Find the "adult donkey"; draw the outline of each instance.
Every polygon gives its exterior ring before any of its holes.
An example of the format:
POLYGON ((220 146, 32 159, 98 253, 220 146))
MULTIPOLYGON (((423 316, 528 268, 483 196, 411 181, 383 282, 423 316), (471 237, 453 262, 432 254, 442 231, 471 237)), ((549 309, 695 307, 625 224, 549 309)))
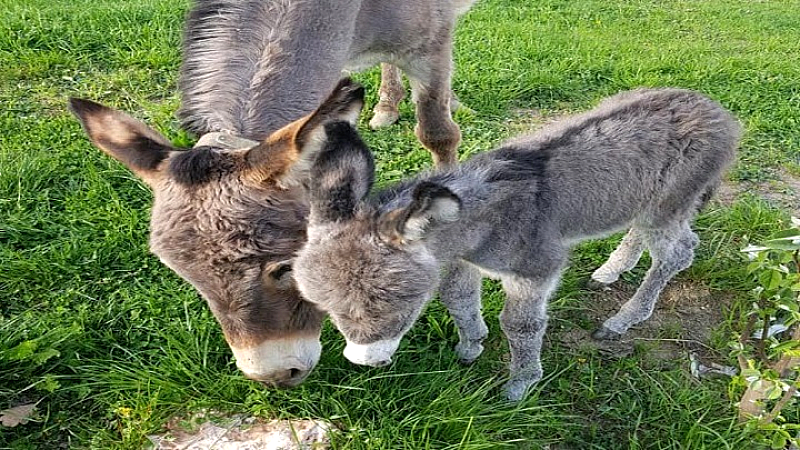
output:
MULTIPOLYGON (((201 135, 211 132, 227 132, 250 139, 259 139, 313 110, 330 91, 344 70, 359 70, 379 62, 395 64, 409 76, 418 122, 415 132, 422 144, 431 151, 437 166, 455 163, 460 132, 450 113, 452 56, 452 32, 458 15, 468 10, 475 0, 312 0, 199 0, 189 15, 185 36, 180 89, 183 95, 180 116, 186 129, 201 135)), ((381 98, 371 125, 378 128, 397 119, 397 104, 404 96, 399 70, 385 63, 382 68, 381 98)))
MULTIPOLYGON (((292 267, 285 263, 304 243, 308 206, 302 190, 295 183, 304 166, 293 149, 313 138, 312 127, 329 119, 354 113, 346 107, 363 92, 344 82, 315 114, 308 115, 318 106, 345 69, 357 69, 381 61, 395 64, 409 76, 417 111, 417 135, 438 165, 454 164, 461 132, 449 116, 452 32, 457 16, 468 9, 475 0, 314 0, 199 0, 189 14, 185 33, 180 84, 183 105, 179 113, 185 128, 203 136, 195 149, 180 151, 154 130, 124 114, 88 101, 74 100, 70 104, 95 145, 126 164, 155 191, 151 217, 151 248, 165 263, 195 287, 208 302, 245 376, 277 386, 299 385, 317 363, 321 351, 319 337, 323 315, 303 301, 287 273, 292 267)), ((385 65, 382 99, 376 110, 396 107, 399 72, 385 65)))
POLYGON ((302 159, 300 148, 314 148, 322 125, 333 120, 345 120, 355 124, 363 103, 363 89, 345 79, 316 111, 280 129, 252 148, 228 149, 213 144, 187 149, 176 148, 162 135, 126 114, 87 100, 70 98, 70 107, 95 145, 124 164, 153 189, 154 195, 150 228, 150 248, 165 264, 193 285, 207 301, 236 358, 237 365, 246 376, 273 385, 288 387, 301 383, 319 359, 321 349, 319 339, 323 314, 301 298, 289 273, 291 267, 286 263, 305 241, 308 206, 299 181, 306 179, 309 161, 302 159))

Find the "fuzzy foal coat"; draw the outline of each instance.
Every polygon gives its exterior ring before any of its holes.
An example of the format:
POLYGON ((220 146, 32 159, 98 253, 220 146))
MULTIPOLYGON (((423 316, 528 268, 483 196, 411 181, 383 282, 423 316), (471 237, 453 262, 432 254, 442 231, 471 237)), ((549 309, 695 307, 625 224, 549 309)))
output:
POLYGON ((637 293, 594 334, 598 338, 614 338, 650 316, 660 292, 671 277, 691 264, 698 239, 688 225, 733 160, 741 129, 735 119, 718 104, 694 92, 675 89, 645 89, 617 94, 590 111, 562 121, 473 158, 453 169, 421 176, 367 198, 373 175, 371 155, 352 128, 343 123, 326 126, 328 140, 312 169, 310 184, 311 211, 308 241, 295 262, 295 277, 303 296, 329 314, 348 342, 344 355, 356 363, 380 366, 388 363, 399 342, 437 288, 458 328, 460 340, 456 350, 462 360, 473 361, 481 352, 487 329, 480 313, 480 282, 482 274, 501 279, 507 299, 499 320, 511 348, 511 378, 505 389, 509 398, 519 400, 542 375, 540 352, 547 321, 547 300, 556 288, 571 244, 626 229, 630 230, 608 261, 593 274, 593 280, 608 284, 635 265, 645 247, 654 261, 637 293))

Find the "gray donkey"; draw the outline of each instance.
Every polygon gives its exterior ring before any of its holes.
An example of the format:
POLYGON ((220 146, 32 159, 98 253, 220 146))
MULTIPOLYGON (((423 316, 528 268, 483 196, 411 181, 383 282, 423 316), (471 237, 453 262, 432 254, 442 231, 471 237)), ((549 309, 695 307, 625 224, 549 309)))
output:
POLYGON ((311 207, 307 242, 294 261, 294 277, 303 296, 328 314, 347 340, 344 356, 354 363, 375 366, 388 365, 395 350, 437 288, 459 331, 458 357, 468 363, 480 355, 488 331, 480 312, 481 275, 500 279, 507 298, 499 320, 511 349, 510 378, 505 388, 508 399, 519 400, 542 375, 540 352, 547 321, 547 301, 556 288, 572 244, 625 229, 630 230, 608 260, 591 275, 596 282, 609 284, 635 265, 646 247, 653 262, 636 294, 593 335, 598 339, 616 338, 651 315, 659 293, 673 276, 690 265, 698 240, 689 223, 718 184, 726 168, 732 163, 740 134, 738 122, 719 105, 695 92, 675 89, 642 89, 614 95, 595 109, 548 126, 535 133, 513 140, 490 152, 480 154, 454 168, 423 175, 367 197, 373 181, 373 159, 352 126, 342 122, 325 125, 326 139, 310 172, 309 187, 311 207))
MULTIPOLYGON (((452 33, 457 17, 469 9, 475 0, 272 0, 198 0, 188 16, 184 40, 180 85, 182 104, 179 114, 186 129, 201 135, 211 132, 224 132, 259 141, 279 128, 313 111, 336 84, 343 70, 359 70, 381 62, 396 65, 409 76, 418 119, 416 133, 421 143, 430 151, 438 165, 454 164, 461 131, 451 118, 452 33)), ((383 65, 380 99, 371 126, 379 127, 397 120, 397 104, 404 96, 399 70, 389 65, 383 65)))

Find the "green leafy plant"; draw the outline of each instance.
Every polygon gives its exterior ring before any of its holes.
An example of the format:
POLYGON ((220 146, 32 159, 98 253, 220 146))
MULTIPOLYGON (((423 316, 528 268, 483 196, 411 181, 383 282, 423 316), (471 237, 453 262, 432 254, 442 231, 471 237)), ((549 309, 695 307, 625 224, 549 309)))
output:
POLYGON ((743 330, 733 344, 741 371, 735 382, 743 384, 746 388, 739 402, 739 418, 751 427, 774 448, 783 448, 790 443, 800 445, 800 422, 781 415, 788 406, 798 404, 798 387, 800 383, 800 219, 792 218, 792 227, 779 232, 759 245, 749 245, 742 250, 749 258, 748 272, 752 277, 757 286, 751 291, 752 301, 743 330))

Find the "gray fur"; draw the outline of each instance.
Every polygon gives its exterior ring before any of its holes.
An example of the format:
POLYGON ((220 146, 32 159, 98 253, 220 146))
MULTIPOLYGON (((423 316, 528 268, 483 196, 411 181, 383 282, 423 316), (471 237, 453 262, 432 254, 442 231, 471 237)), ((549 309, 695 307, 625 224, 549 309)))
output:
MULTIPOLYGON (((479 356, 487 330, 480 313, 480 273, 501 279, 507 298, 499 320, 511 348, 510 378, 505 391, 511 400, 519 400, 542 375, 540 352, 547 321, 547 301, 557 287, 572 244, 629 228, 629 233, 611 257, 592 277, 598 282, 609 283, 634 266, 646 247, 654 262, 635 295, 595 333, 598 338, 616 337, 650 316, 660 291, 673 276, 690 265, 698 241, 689 224, 734 158, 740 134, 739 123, 719 105, 696 92, 676 89, 643 89, 617 94, 594 109, 508 142, 496 150, 478 155, 454 169, 423 175, 367 199, 363 181, 373 175, 362 169, 369 164, 356 164, 353 145, 342 151, 343 136, 330 136, 320 158, 329 162, 345 156, 350 165, 328 164, 311 169, 325 175, 328 190, 318 189, 314 177, 310 181, 311 211, 307 242, 294 262, 295 278, 304 297, 328 313, 350 344, 364 352, 371 342, 397 340, 409 329, 437 287, 459 330, 458 356, 468 362, 479 356), (324 200, 348 192, 361 199, 348 219, 325 221, 324 200)), ((370 160, 369 150, 362 146, 359 158, 370 160)), ((375 361, 374 365, 388 364, 388 360, 375 361)))
MULTIPOLYGON (((419 128, 418 135, 422 143, 433 152, 436 163, 449 164, 455 162, 455 150, 461 136, 449 110, 452 32, 457 16, 468 9, 475 0, 412 0, 400 2, 385 0, 198 0, 188 18, 185 36, 181 78, 182 106, 179 112, 184 127, 199 134, 226 131, 252 139, 263 139, 272 132, 310 112, 318 105, 340 77, 343 70, 359 70, 379 62, 395 64, 410 77, 418 112, 419 128)), ((403 94, 394 92, 403 86, 396 81, 400 72, 390 72, 391 79, 385 80, 388 100, 375 109, 394 108, 403 94)))

